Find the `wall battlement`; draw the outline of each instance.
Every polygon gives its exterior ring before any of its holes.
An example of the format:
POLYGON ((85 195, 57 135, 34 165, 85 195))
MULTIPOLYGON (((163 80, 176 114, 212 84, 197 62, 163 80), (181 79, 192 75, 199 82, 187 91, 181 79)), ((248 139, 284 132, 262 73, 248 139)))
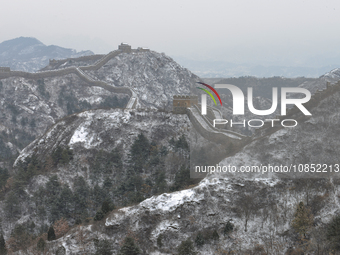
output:
MULTIPOLYGON (((78 61, 95 61, 100 59, 103 58, 104 55, 99 54, 95 54, 95 55, 82 56, 80 57, 74 58, 60 59, 62 60, 49 59, 49 66, 53 66, 51 67, 57 68, 63 64, 67 62, 78 61)), ((46 69, 46 67, 43 69, 42 70, 46 69)))
POLYGON ((197 96, 185 95, 175 95, 174 94, 173 99, 198 99, 198 97, 197 96))
POLYGON ((150 49, 141 47, 138 47, 136 51, 139 52, 150 52, 150 49))
POLYGON ((10 67, 0 67, 0 72, 10 72, 10 67))

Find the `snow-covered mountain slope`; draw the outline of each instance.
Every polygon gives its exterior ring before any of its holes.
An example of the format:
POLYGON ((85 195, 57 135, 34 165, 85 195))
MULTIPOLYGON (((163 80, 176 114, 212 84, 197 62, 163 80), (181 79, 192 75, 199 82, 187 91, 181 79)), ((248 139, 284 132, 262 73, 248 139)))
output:
MULTIPOLYGON (((135 239, 135 243, 141 248, 144 254, 175 254, 182 241, 189 239, 193 244, 194 249, 199 255, 212 254, 216 252, 224 253, 233 252, 237 254, 250 254, 258 249, 266 251, 270 254, 284 254, 289 248, 295 246, 296 235, 292 229, 291 224, 297 204, 301 201, 305 202, 308 196, 313 207, 314 219, 320 231, 335 213, 339 213, 340 209, 336 204, 338 187, 326 180, 319 180, 312 183, 300 181, 285 181, 274 179, 229 179, 210 176, 194 188, 169 194, 167 193, 149 198, 135 206, 123 208, 115 211, 105 220, 105 225, 99 224, 91 224, 85 227, 75 228, 62 238, 49 243, 50 251, 62 246, 71 254, 82 254, 84 243, 78 238, 82 234, 86 236, 86 250, 95 252, 95 239, 109 240, 113 247, 113 254, 117 254, 126 236, 131 236, 135 239), (228 221, 235 227, 228 235, 224 235, 224 229, 228 221), (194 241, 200 232, 204 239, 202 246, 197 246, 194 241), (162 247, 158 246, 161 238, 162 247), (215 230, 217 234, 212 237, 215 230), (316 201, 321 197, 321 201, 316 201)), ((323 239, 316 230, 313 234, 309 249, 317 249, 318 238, 323 239)))
MULTIPOLYGON (((308 233, 309 247, 305 248, 311 252, 327 246, 326 235, 322 234, 325 228, 334 215, 340 213, 338 198, 339 187, 338 172, 331 175, 323 175, 316 179, 300 178, 288 178, 278 179, 278 177, 290 177, 276 174, 269 177, 265 175, 242 175, 226 176, 219 173, 208 175, 197 187, 169 194, 164 194, 147 199, 137 205, 120 209, 111 213, 105 222, 105 226, 95 235, 93 229, 97 226, 93 225, 86 230, 94 238, 105 238, 111 240, 115 250, 119 250, 122 240, 133 233, 140 248, 147 254, 172 254, 182 241, 188 239, 195 241, 199 232, 206 236, 204 246, 194 247, 198 254, 213 254, 217 249, 221 252, 228 252, 233 251, 239 254, 247 254, 260 248, 271 254, 283 254, 291 247, 297 247, 297 235, 292 226, 292 222, 298 203, 303 202, 311 207, 314 225, 308 233), (236 228, 227 236, 222 233, 228 221, 232 222, 236 228), (217 239, 209 239, 207 232, 211 235, 215 230, 218 235, 217 239), (162 241, 162 248, 156 243, 161 235, 162 241)), ((275 165, 306 164, 338 164, 340 142, 337 139, 339 131, 339 114, 334 110, 340 107, 340 92, 335 92, 326 98, 321 100, 315 108, 311 109, 312 117, 304 120, 300 119, 297 128, 283 129, 261 139, 254 141, 237 154, 224 160, 219 164, 232 166, 267 164, 275 165)), ((67 250, 75 253, 79 252, 79 245, 70 246, 70 243, 79 243, 75 238, 69 235, 57 241, 54 245, 64 245, 67 250)))
POLYGON ((321 76, 321 77, 329 80, 326 80, 332 83, 338 81, 340 78, 340 68, 335 68, 337 69, 334 69, 321 76))
MULTIPOLYGON (((330 169, 327 167, 328 173, 310 173, 300 173, 295 167, 296 173, 293 173, 294 166, 290 173, 268 175, 271 176, 289 177, 297 176, 305 178, 310 178, 314 177, 321 178, 330 177, 339 178, 340 174, 334 171, 334 165, 339 164, 339 150, 340 142, 337 138, 339 133, 340 114, 337 110, 340 106, 340 92, 338 91, 319 102, 316 107, 309 109, 312 115, 311 117, 301 119, 300 117, 296 119, 298 123, 296 127, 288 128, 284 128, 274 133, 257 140, 247 146, 239 153, 233 157, 227 158, 220 163, 223 165, 232 165, 239 166, 243 165, 252 166, 269 165, 298 166, 302 164, 325 164, 333 166, 333 172, 329 173, 330 169), (262 148, 258 151, 256 148, 262 148)), ((247 177, 261 176, 261 174, 246 174, 247 177)))
MULTIPOLYGON (((57 146, 68 146, 73 149, 76 161, 80 161, 90 150, 99 150, 110 151, 117 147, 122 151, 127 151, 138 134, 143 133, 152 141, 153 140, 163 143, 168 141, 169 137, 177 137, 183 134, 187 135, 190 130, 190 121, 186 115, 176 115, 169 113, 154 111, 146 111, 115 109, 99 109, 82 112, 65 117, 54 125, 42 136, 33 142, 22 151, 16 161, 23 160, 28 156, 36 155, 39 159, 44 161, 55 150, 57 146)), ((77 169, 77 175, 81 169, 77 169)))
POLYGON ((34 38, 26 37, 20 37, 0 43, 0 66, 4 66, 9 67, 13 70, 18 70, 22 71, 33 72, 38 70, 45 66, 49 63, 49 59, 62 59, 67 58, 84 56, 93 55, 93 52, 89 51, 85 51, 77 52, 75 50, 63 48, 58 46, 53 45, 47 46, 38 40, 34 38))
MULTIPOLYGON (((298 204, 302 202, 308 205, 313 215, 313 224, 308 231, 308 247, 303 246, 306 251, 312 253, 318 249, 328 249, 325 231, 328 222, 340 211, 338 194, 340 183, 336 175, 323 175, 316 179, 300 178, 285 178, 281 179, 277 177, 290 177, 275 174, 270 177, 262 174, 225 176, 219 173, 209 175, 195 187, 173 193, 167 193, 149 198, 134 206, 122 208, 114 211, 105 219, 105 226, 98 224, 91 224, 81 230, 75 228, 67 235, 50 244, 54 248, 62 246, 71 253, 81 254, 82 244, 79 240, 80 231, 85 231, 87 238, 87 250, 94 251, 96 238, 110 240, 117 255, 125 236, 132 236, 144 254, 173 254, 182 241, 189 239, 194 243, 194 248, 199 254, 212 254, 216 252, 224 253, 249 254, 260 250, 269 254, 285 254, 289 248, 294 249, 298 247, 300 242, 292 224, 298 204), (224 235, 226 225, 229 220, 235 227, 229 234, 224 235), (204 244, 200 246, 195 244, 199 232, 204 238, 204 244), (158 245, 161 238, 162 246, 158 245)), ((304 164, 334 164, 338 163, 340 145, 338 140, 339 126, 339 114, 334 110, 340 107, 339 92, 335 92, 329 96, 321 100, 317 106, 311 110, 313 116, 305 120, 300 119, 297 128, 284 129, 254 141, 237 154, 224 160, 219 164, 235 166, 265 164, 277 165, 304 164)), ((72 141, 74 134, 82 146, 92 146, 81 138, 92 136, 78 125, 79 132, 70 132, 72 141)))
POLYGON ((332 70, 331 71, 326 73, 318 78, 313 80, 309 80, 302 83, 299 87, 302 87, 307 89, 313 94, 318 90, 322 90, 326 88, 327 84, 328 83, 332 84, 335 83, 340 80, 340 69, 338 68, 332 70))
POLYGON ((7 138, 3 137, 4 141, 13 143, 17 149, 22 149, 36 137, 41 135, 52 125, 59 119, 75 112, 89 109, 107 107, 125 107, 128 100, 125 94, 116 94, 102 88, 94 86, 89 86, 76 75, 70 74, 68 75, 35 80, 16 77, 0 80, 0 86, 1 95, 6 95, 0 99, 0 107, 1 111, 0 116, 1 120, 1 124, 6 130, 7 138))
MULTIPOLYGON (((21 184, 21 179, 13 184, 20 200, 20 211, 13 216, 8 209, 10 194, 5 194, 6 200, 0 204, 0 218, 7 218, 2 224, 6 239, 10 238, 14 224, 29 224, 33 222, 37 227, 30 232, 39 236, 38 227, 42 229, 61 217, 67 217, 72 228, 67 234, 55 241, 47 241, 46 250, 53 254, 62 245, 67 254, 95 253, 96 239, 107 239, 113 246, 112 252, 116 255, 126 236, 132 236, 144 254, 173 254, 182 241, 189 239, 194 243, 200 231, 206 244, 200 246, 195 244, 194 249, 200 254, 227 253, 250 254, 265 250, 267 254, 282 254, 289 248, 297 245, 297 235, 291 225, 297 204, 302 201, 310 206, 314 213, 313 231, 309 232, 310 247, 315 247, 324 236, 318 235, 334 214, 339 213, 338 181, 326 179, 309 181, 270 178, 266 176, 236 176, 232 178, 215 174, 209 175, 196 186, 180 191, 149 197, 163 170, 163 185, 170 185, 184 177, 176 174, 186 155, 182 141, 169 138, 189 137, 190 121, 186 115, 176 115, 160 110, 150 110, 150 108, 171 108, 172 95, 189 93, 189 87, 195 85, 196 77, 164 55, 153 52, 133 52, 118 54, 97 70, 84 70, 94 80, 101 80, 117 87, 127 86, 135 89, 140 100, 140 109, 133 110, 113 109, 94 109, 113 95, 104 89, 86 86, 79 77, 73 74, 61 77, 47 78, 41 81, 21 78, 9 78, 1 81, 7 99, 3 98, 4 121, 8 127, 4 126, 4 131, 20 127, 29 134, 43 134, 22 150, 16 162, 13 172, 28 171, 36 166, 34 177, 21 184), (136 170, 131 163, 132 146, 142 132, 151 144, 147 152, 157 151, 157 155, 169 153, 162 158, 147 162, 137 175, 133 175, 136 170), (91 219, 100 208, 101 199, 106 196, 118 206, 134 203, 133 206, 114 209, 103 221, 91 219), (64 197, 50 188, 53 183, 70 196, 74 191, 75 199, 65 206, 64 197), (33 133, 25 123, 29 115, 36 119, 37 130, 33 133), (122 162, 114 166, 107 161, 116 160, 114 150, 122 154, 122 162), (230 220, 235 228, 224 236, 226 224, 230 220), (75 184, 79 178, 83 180, 80 191, 76 193, 75 184), (30 158, 35 159, 24 168, 20 162, 30 158), (77 212, 77 205, 86 204, 84 212, 77 212), (103 189, 99 196, 83 195, 103 189), (126 199, 138 189, 135 199, 126 199), (83 219, 82 226, 75 225, 78 218, 83 219), (80 195, 86 198, 78 204, 80 195), (68 155, 70 146, 72 156, 68 155), (177 152, 174 146, 177 142, 177 152), (106 184, 112 188, 105 188, 106 184)), ((280 164, 337 163, 339 145, 337 139, 339 118, 336 110, 340 107, 339 92, 334 93, 316 104, 309 119, 299 119, 298 127, 288 130, 284 129, 254 141, 232 157, 223 160, 220 164, 251 165, 262 163, 280 164)), ((270 102, 258 98, 258 107, 266 107, 270 102)), ((35 244, 25 254, 35 254, 35 244)))
MULTIPOLYGON (((2 114, 2 124, 9 135, 15 129, 25 133, 21 136, 27 136, 23 139, 13 135, 16 140, 22 140, 20 145, 12 139, 4 139, 6 143, 15 144, 13 151, 21 149, 37 136, 42 134, 56 120, 72 113, 88 109, 104 107, 123 107, 127 94, 115 94, 99 87, 89 87, 86 81, 80 76, 85 73, 78 68, 79 72, 71 71, 76 74, 57 76, 51 71, 49 79, 49 73, 44 73, 44 78, 39 79, 39 74, 35 75, 36 79, 13 77, 1 80, 1 88, 3 93, 8 95, 1 100, 2 114), (113 99, 116 95, 118 100, 113 99)), ((100 73, 107 76, 104 80, 112 86, 122 87, 135 87, 138 99, 138 106, 142 108, 147 107, 172 110, 172 96, 178 94, 188 94, 190 86, 194 84, 199 78, 181 67, 170 58, 162 54, 151 52, 141 52, 123 53, 114 51, 104 57, 104 61, 100 60, 104 66, 97 71, 90 71, 92 67, 86 73, 98 80, 92 73, 100 73), (113 84, 111 71, 117 72, 115 78, 118 84, 113 84)), ((94 63, 92 59, 79 58, 77 63, 88 67, 94 63)), ((70 67, 56 65, 53 69, 70 67)), ((12 145, 7 144, 7 148, 12 145)))
MULTIPOLYGON (((175 174, 183 164, 187 164, 186 153, 174 150, 169 144, 171 138, 175 140, 183 136, 188 136, 191 126, 190 121, 186 115, 176 115, 160 111, 146 111, 115 109, 96 109, 82 112, 65 117, 52 126, 44 135, 34 141, 21 152, 15 163, 14 171, 18 171, 21 164, 31 158, 35 158, 43 170, 33 176, 25 186, 25 199, 20 202, 20 213, 16 219, 12 219, 2 222, 2 230, 8 239, 15 224, 25 224, 32 221, 36 223, 36 229, 42 228, 52 220, 50 217, 40 216, 36 208, 31 208, 40 189, 44 189, 52 176, 56 176, 62 185, 66 185, 74 191, 77 180, 82 177, 91 190, 99 189, 110 179, 112 189, 106 191, 106 196, 116 205, 120 205, 128 194, 123 190, 123 196, 112 196, 111 192, 119 192, 121 187, 129 188, 125 184, 133 174, 129 166, 131 147, 137 138, 142 134, 149 140, 153 149, 165 152, 162 158, 166 164, 158 165, 154 162, 155 167, 146 166, 139 178, 149 186, 149 191, 142 193, 142 197, 149 197, 153 186, 150 182, 160 171, 164 172, 165 183, 170 186, 174 181, 175 174), (54 164, 55 154, 58 148, 70 148, 72 152, 72 159, 66 164, 54 164), (118 152, 121 165, 117 166, 110 165, 110 156, 113 151, 118 152)), ((49 195, 42 197, 48 216, 53 209, 46 204, 50 201, 49 195)), ((7 217, 5 203, 0 203, 0 217, 7 217)), ((95 215, 98 206, 92 206, 91 214, 95 215)), ((71 205, 67 210, 73 210, 71 205)), ((71 220, 75 216, 68 216, 71 220)), ((85 200, 89 201, 90 197, 85 200)))
POLYGON ((148 52, 142 52, 122 53, 108 61, 104 66, 97 70, 90 70, 85 72, 95 79, 101 80, 113 86, 125 86, 134 89, 138 96, 142 108, 150 107, 153 108, 172 110, 172 100, 174 95, 190 95, 190 87, 196 86, 195 83, 200 80, 199 77, 193 74, 188 70, 182 67, 169 57, 163 54, 152 51, 148 52))

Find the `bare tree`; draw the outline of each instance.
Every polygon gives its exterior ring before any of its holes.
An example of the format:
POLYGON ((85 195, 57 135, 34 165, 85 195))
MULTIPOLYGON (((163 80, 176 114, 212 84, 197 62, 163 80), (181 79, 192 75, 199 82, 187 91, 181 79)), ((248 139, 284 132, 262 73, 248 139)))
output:
POLYGON ((253 214, 253 213, 257 211, 258 207, 256 205, 255 200, 255 196, 252 194, 242 194, 236 202, 237 203, 236 205, 240 208, 240 212, 245 219, 245 223, 244 227, 245 227, 244 231, 247 232, 247 225, 250 218, 253 214))

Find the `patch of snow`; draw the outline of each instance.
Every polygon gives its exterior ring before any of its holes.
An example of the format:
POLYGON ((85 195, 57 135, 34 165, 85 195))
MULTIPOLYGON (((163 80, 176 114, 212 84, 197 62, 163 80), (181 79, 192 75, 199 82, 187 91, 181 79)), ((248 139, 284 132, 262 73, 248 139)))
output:
POLYGON ((27 112, 31 114, 34 114, 34 111, 33 110, 28 108, 28 107, 22 105, 18 105, 18 107, 19 107, 27 112))
POLYGON ((279 179, 271 178, 255 178, 254 181, 261 182, 271 187, 273 187, 279 183, 280 181, 279 179))
POLYGON ((87 130, 84 126, 81 126, 76 129, 71 139, 70 138, 69 146, 72 147, 72 145, 76 144, 77 143, 84 143, 84 147, 88 149, 96 146, 102 142, 100 138, 95 136, 97 135, 96 134, 92 134, 90 135, 87 130))
POLYGON ((196 192, 194 190, 190 189, 188 190, 184 190, 172 193, 165 193, 159 196, 154 196, 141 202, 140 205, 142 207, 147 208, 151 211, 158 210, 166 211, 168 212, 177 209, 180 205, 190 201, 191 202, 199 202, 202 198, 201 196, 197 196, 196 192))
POLYGON ((90 97, 84 97, 79 99, 79 101, 85 101, 91 104, 91 105, 94 104, 98 104, 102 102, 103 100, 103 98, 99 96, 92 96, 90 97))
POLYGON ((69 143, 69 145, 76 144, 74 143, 81 142, 85 142, 88 140, 86 139, 88 134, 86 130, 85 131, 85 127, 81 126, 79 130, 78 128, 74 133, 69 143))

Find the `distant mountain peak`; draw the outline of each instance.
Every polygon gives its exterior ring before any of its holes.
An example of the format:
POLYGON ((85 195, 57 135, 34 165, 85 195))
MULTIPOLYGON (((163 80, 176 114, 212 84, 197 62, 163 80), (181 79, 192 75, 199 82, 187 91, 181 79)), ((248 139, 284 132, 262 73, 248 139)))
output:
POLYGON ((4 52, 14 48, 21 48, 38 45, 41 46, 45 46, 44 44, 37 39, 33 37, 20 37, 12 39, 0 43, 0 54, 2 54, 4 52))
POLYGON ((7 41, 8 43, 8 41, 17 42, 24 42, 32 44, 37 44, 46 45, 44 44, 40 41, 34 37, 17 37, 19 38, 15 38, 7 41))
POLYGON ((0 66, 4 66, 9 67, 13 70, 18 70, 32 72, 36 71, 48 65, 48 59, 61 59, 91 55, 95 54, 91 51, 86 51, 78 52, 75 50, 52 45, 47 46, 37 39, 33 37, 20 37, 9 40, 0 43, 0 66))
POLYGON ((340 68, 336 68, 334 69, 329 72, 328 72, 321 76, 322 77, 328 79, 326 78, 333 79, 330 81, 335 82, 332 80, 336 79, 334 80, 339 80, 340 78, 340 68))

